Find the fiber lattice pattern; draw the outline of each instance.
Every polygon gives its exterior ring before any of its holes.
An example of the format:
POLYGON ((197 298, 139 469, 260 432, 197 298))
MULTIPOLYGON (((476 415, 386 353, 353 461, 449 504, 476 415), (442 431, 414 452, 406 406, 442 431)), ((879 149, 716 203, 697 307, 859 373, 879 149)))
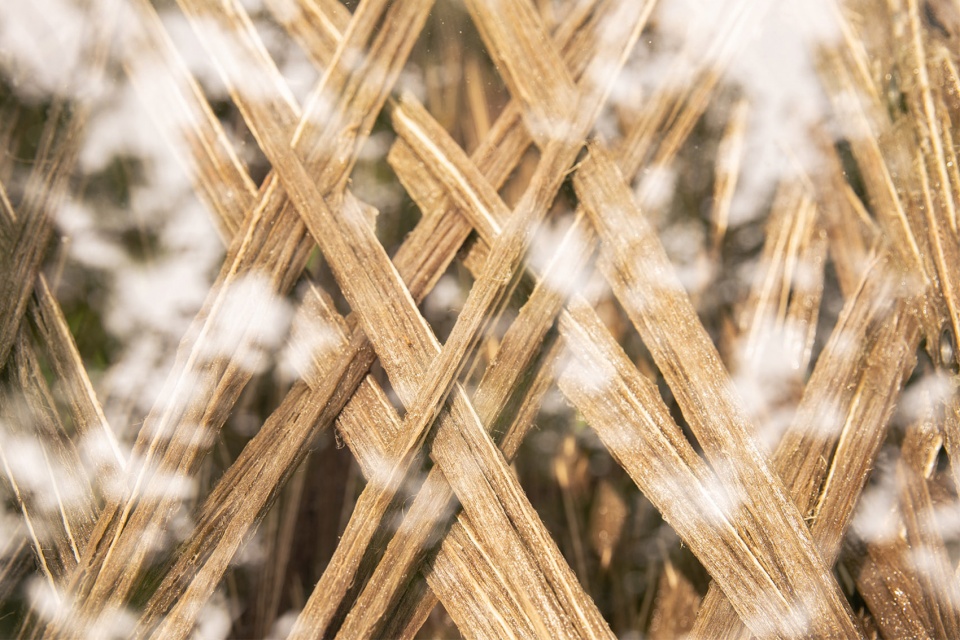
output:
MULTIPOLYGON (((322 431, 336 428, 367 478, 337 548, 291 629, 291 636, 394 637, 415 635, 438 602, 467 637, 612 636, 611 628, 528 499, 511 465, 549 390, 557 388, 706 570, 711 581, 703 601, 666 561, 649 632, 724 636, 960 635, 951 531, 935 519, 946 478, 935 466, 941 447, 952 453, 957 421, 951 378, 939 377, 949 392, 927 390, 897 445, 896 488, 884 512, 894 537, 876 540, 849 527, 924 337, 940 370, 950 371, 958 322, 956 199, 960 188, 950 130, 960 112, 952 28, 913 0, 896 10, 864 1, 835 8, 836 38, 811 48, 834 121, 810 124, 808 143, 823 154, 816 166, 779 181, 753 283, 721 337, 707 332, 650 216, 663 206, 657 172, 673 164, 712 103, 724 104, 711 214, 713 245, 702 257, 718 263, 742 166, 744 135, 755 109, 750 96, 731 99, 725 76, 743 38, 765 19, 766 3, 728 2, 682 84, 663 82, 609 127, 611 94, 625 92, 624 68, 649 32, 656 1, 588 0, 557 5, 520 0, 465 0, 465 9, 510 95, 495 119, 475 85, 471 117, 441 123, 412 93, 396 90, 412 51, 438 9, 432 0, 363 0, 352 12, 334 0, 265 0, 265 8, 322 74, 302 105, 293 95, 241 0, 177 0, 230 99, 208 100, 181 57, 184 53, 149 0, 131 0, 89 26, 82 53, 101 74, 118 58, 185 167, 228 249, 217 279, 179 345, 173 367, 128 452, 110 428, 43 266, 55 230, 50 214, 64 197, 93 108, 79 96, 54 101, 27 186, 3 200, 0 234, 7 276, 0 286, 0 362, 5 362, 4 471, 21 524, 4 557, 7 574, 31 551, 50 594, 21 624, 24 634, 85 636, 119 624, 117 633, 185 638, 197 626, 239 550, 275 503, 322 431), (198 477, 262 356, 283 341, 298 379, 194 508, 187 528, 158 552, 151 542, 176 526, 188 503, 178 485, 198 477), (351 180, 375 126, 390 131, 389 165, 420 216, 391 258, 376 234, 376 209, 353 194, 351 180), (420 305, 456 261, 473 276, 469 294, 442 344, 420 305), (18 437, 36 437, 67 498, 31 493, 11 457, 18 437), (783 358, 794 373, 788 391, 759 409, 727 369, 762 371, 769 358, 783 358), (270 173, 254 180, 215 111, 236 107, 270 173), (650 356, 631 360, 586 283, 611 292, 650 356), (811 366, 828 265, 844 307, 811 366), (297 283, 302 294, 288 338, 269 335, 284 320, 248 302, 287 296, 297 283), (316 246, 338 287, 329 291, 305 269, 316 246), (918 70, 893 90, 875 78, 877 67, 918 70), (888 23, 900 50, 878 48, 888 23), (846 544, 843 587, 832 570, 846 544), (558 233, 536 235, 546 219, 561 221, 558 233), (89 442, 101 444, 90 481, 89 442), (718 352, 718 345, 739 345, 740 357, 718 352), (449 131, 475 142, 469 155, 449 131)), ((461 78, 484 77, 465 61, 461 78)))

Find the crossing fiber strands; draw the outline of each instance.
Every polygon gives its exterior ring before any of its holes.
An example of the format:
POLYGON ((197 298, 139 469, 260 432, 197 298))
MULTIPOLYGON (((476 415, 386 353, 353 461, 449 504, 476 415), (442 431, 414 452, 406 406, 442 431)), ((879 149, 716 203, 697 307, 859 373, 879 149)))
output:
POLYGON ((814 2, 647 0, 39 0, 0 7, 0 636, 46 638, 128 637, 387 638, 960 637, 958 490, 960 278, 958 141, 960 12, 947 0, 818 0, 814 2))

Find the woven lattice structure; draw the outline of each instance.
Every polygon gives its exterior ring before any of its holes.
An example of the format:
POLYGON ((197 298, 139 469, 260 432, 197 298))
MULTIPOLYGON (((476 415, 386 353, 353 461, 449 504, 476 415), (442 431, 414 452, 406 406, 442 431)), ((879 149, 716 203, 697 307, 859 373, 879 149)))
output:
MULTIPOLYGON (((660 83, 633 93, 625 68, 644 64, 636 50, 658 38, 657 3, 607 0, 536 4, 528 0, 402 1, 270 0, 177 0, 176 14, 192 27, 201 50, 189 49, 163 3, 133 0, 91 10, 77 54, 87 61, 89 87, 113 73, 125 73, 151 117, 149 136, 166 136, 227 249, 221 269, 181 340, 153 407, 128 435, 118 435, 58 298, 51 238, 72 235, 56 211, 79 185, 70 181, 99 104, 82 93, 52 99, 24 181, 9 161, 2 171, 0 354, 4 378, 2 452, 13 524, 0 580, 11 603, 28 583, 32 597, 15 610, 24 635, 186 637, 207 619, 215 592, 324 432, 335 430, 366 478, 331 559, 288 630, 292 636, 397 637, 415 635, 439 602, 462 634, 475 637, 601 637, 629 630, 603 614, 584 570, 541 520, 512 465, 549 394, 558 391, 707 573, 697 583, 668 552, 649 573, 648 606, 635 632, 659 635, 960 637, 960 604, 950 518, 957 503, 950 462, 960 425, 953 389, 953 338, 960 328, 957 214, 960 184, 951 129, 960 115, 952 4, 858 2, 823 9, 837 25, 831 39, 809 46, 830 120, 804 123, 804 138, 818 160, 782 177, 762 216, 763 246, 723 324, 702 320, 701 298, 672 261, 657 226, 666 216, 663 175, 685 153, 710 155, 713 172, 702 262, 720 270, 739 176, 752 161, 743 144, 757 105, 725 76, 745 39, 765 22, 764 3, 722 3, 709 38, 660 83), (294 379, 198 495, 183 495, 182 483, 200 478, 261 359, 283 348, 294 379), (492 65, 440 45, 432 54, 461 77, 457 106, 438 114, 439 97, 399 89, 413 50, 438 35, 445 16, 473 26, 492 65), (385 162, 417 213, 396 248, 384 248, 375 208, 356 193, 351 179, 375 132, 386 132, 385 162), (247 11, 270 12, 282 40, 296 43, 321 75, 300 103, 247 11), (452 268, 471 284, 447 336, 441 342, 422 305, 452 268), (53 484, 45 494, 27 477, 16 446, 27 440, 38 444, 53 484), (883 536, 850 524, 870 481, 889 487, 888 500, 856 522, 884 521, 883 536), (777 394, 753 398, 744 371, 763 382, 773 360, 786 372, 777 394), (199 51, 226 93, 214 98, 184 59, 199 51), (900 402, 920 355, 932 373, 900 402), (296 291, 296 308, 286 320, 267 308, 296 291), (820 304, 832 285, 840 301, 832 313, 820 304), (236 114, 234 131, 225 130, 224 109, 236 114), (711 107, 723 120, 704 123, 711 107)), ((594 498, 595 521, 590 561, 607 570, 616 551, 623 497, 594 498)), ((24 125, 7 106, 1 131, 11 153, 24 125)), ((577 467, 557 458, 555 479, 568 488, 577 467)), ((289 564, 291 549, 273 548, 264 564, 289 564)))

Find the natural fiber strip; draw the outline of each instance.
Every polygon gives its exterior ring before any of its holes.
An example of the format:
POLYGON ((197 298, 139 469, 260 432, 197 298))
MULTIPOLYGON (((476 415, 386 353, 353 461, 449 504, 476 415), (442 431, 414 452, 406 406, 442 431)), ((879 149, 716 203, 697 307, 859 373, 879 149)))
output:
POLYGON ((900 536, 870 544, 865 543, 854 525, 850 530, 844 542, 844 566, 856 580, 857 588, 870 610, 874 612, 877 625, 884 637, 903 638, 935 637, 934 624, 929 617, 917 569, 909 562, 910 550, 904 538, 900 536))
POLYGON ((31 315, 54 372, 61 383, 61 391, 67 399, 76 435, 88 445, 102 446, 109 454, 98 462, 98 479, 103 483, 110 483, 118 477, 126 463, 126 458, 107 420, 62 311, 47 282, 46 277, 41 274, 34 288, 34 299, 31 303, 31 315))
MULTIPOLYGON (((897 290, 897 277, 888 260, 875 260, 856 294, 848 302, 807 384, 795 416, 773 455, 773 466, 790 491, 792 499, 811 526, 811 533, 825 561, 831 566, 836 561, 842 540, 883 441, 888 423, 905 380, 912 368, 919 334, 910 300, 897 290), (859 358, 851 359, 848 347, 850 339, 869 347, 859 358)), ((694 632, 700 636, 719 637, 744 636, 744 631, 718 586, 711 586, 700 610, 694 632)))
POLYGON ((946 321, 955 337, 960 337, 960 282, 958 274, 960 267, 960 249, 958 245, 956 204, 948 191, 951 182, 932 89, 924 35, 922 30, 920 3, 915 0, 907 0, 907 12, 909 28, 909 48, 910 62, 917 81, 907 87, 906 96, 913 104, 915 116, 913 123, 919 143, 916 147, 915 169, 920 179, 924 203, 919 207, 923 216, 923 223, 914 226, 914 233, 925 231, 930 249, 928 259, 932 260, 937 288, 945 309, 946 321), (940 192, 947 190, 947 197, 941 197, 940 192))
POLYGON ((37 560, 48 582, 53 587, 76 565, 80 546, 85 542, 91 527, 93 497, 75 449, 67 437, 56 413, 52 411, 52 397, 40 372, 34 349, 28 347, 29 332, 23 331, 18 334, 12 354, 9 371, 12 383, 9 390, 18 392, 0 403, 0 421, 5 426, 0 443, 0 459, 6 484, 12 489, 14 503, 23 516, 37 560), (29 470, 44 479, 42 493, 33 489, 36 481, 16 459, 11 460, 20 447, 28 447, 37 457, 37 468, 29 470), (66 502, 64 497, 68 491, 77 490, 80 498, 66 502))
MULTIPOLYGON (((796 507, 789 501, 778 479, 771 473, 752 439, 752 431, 714 346, 703 329, 656 236, 633 203, 632 196, 615 165, 596 144, 573 181, 600 235, 605 275, 653 355, 711 463, 721 470, 725 489, 730 493, 741 525, 754 536, 764 535, 769 542, 762 547, 773 553, 764 558, 765 571, 794 599, 785 603, 770 602, 770 614, 781 621, 783 633, 800 637, 812 631, 818 634, 857 637, 859 633, 839 588, 814 548, 807 529, 796 507)), ((768 622, 750 619, 744 622, 756 632, 768 622)))
POLYGON ((944 403, 935 399, 929 391, 921 391, 925 401, 917 420, 908 427, 901 449, 901 457, 897 464, 896 474, 907 539, 910 548, 924 553, 924 563, 918 573, 923 591, 922 603, 928 609, 937 637, 956 637, 960 631, 960 612, 955 570, 936 520, 937 507, 933 501, 928 483, 936 466, 936 460, 943 442, 942 422, 944 403))

